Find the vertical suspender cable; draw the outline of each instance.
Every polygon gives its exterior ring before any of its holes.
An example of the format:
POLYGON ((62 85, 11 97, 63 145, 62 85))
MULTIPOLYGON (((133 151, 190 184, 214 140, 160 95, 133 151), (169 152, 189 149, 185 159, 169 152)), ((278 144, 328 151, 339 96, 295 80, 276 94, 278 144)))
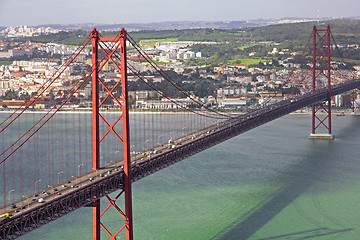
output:
MULTIPOLYGON (((58 135, 54 134, 54 125, 56 121, 56 118, 54 118, 50 123, 49 127, 50 129, 50 136, 49 140, 50 150, 51 155, 50 156, 52 160, 53 169, 52 174, 53 175, 52 182, 53 186, 56 182, 57 185, 56 179, 55 181, 56 177, 55 174, 55 170, 59 170, 59 163, 54 159, 59 159, 57 158, 58 156, 54 153, 58 153, 54 148, 54 144, 55 138, 53 137, 58 135)), ((57 137, 56 140, 58 141, 57 137)))
MULTIPOLYGON (((68 124, 72 126, 70 132, 69 130, 69 134, 72 136, 68 136, 72 139, 72 146, 69 146, 70 151, 72 151, 72 156, 74 172, 74 176, 76 176, 77 172, 76 155, 76 133, 75 128, 76 130, 75 121, 75 112, 74 110, 70 110, 69 114, 71 115, 71 124, 68 124)), ((70 119, 70 115, 68 118, 70 119)))
MULTIPOLYGON (((53 159, 50 155, 51 150, 50 148, 51 144, 50 133, 50 125, 52 121, 50 121, 46 127, 46 134, 47 139, 46 143, 47 153, 43 155, 46 155, 48 160, 48 180, 49 184, 53 185, 53 159)), ((22 150, 20 149, 19 149, 20 151, 22 150)))
MULTIPOLYGON (((6 204, 6 163, 5 161, 2 165, 2 171, 3 169, 2 173, 3 177, 2 175, 3 181, 3 206, 7 205, 6 204)), ((5 134, 1 134, 2 136, 2 146, 5 146, 4 135, 5 134)), ((2 149, 1 149, 2 151, 4 150, 2 149)))
MULTIPOLYGON (((24 185, 23 177, 24 179, 23 164, 23 150, 22 148, 19 152, 19 160, 20 158, 19 166, 20 170, 19 168, 20 174, 20 196, 23 196, 24 194, 23 183, 24 185)), ((21 119, 19 119, 18 124, 18 131, 20 137, 21 134, 21 119)))
POLYGON ((87 172, 89 171, 89 167, 88 162, 89 164, 88 151, 88 141, 87 141, 88 136, 87 132, 88 134, 88 130, 87 123, 88 119, 87 117, 88 115, 86 111, 85 111, 83 115, 84 119, 84 128, 85 128, 84 132, 85 136, 84 135, 85 145, 85 167, 87 172))
MULTIPOLYGON (((82 133, 81 118, 81 113, 79 110, 77 115, 78 123, 78 147, 79 163, 80 165, 83 164, 82 161, 82 148, 81 137, 82 133)), ((87 172, 86 170, 85 172, 87 172)))
POLYGON ((153 149, 155 144, 154 137, 154 119, 155 109, 154 94, 152 94, 152 98, 153 104, 150 106, 152 106, 150 111, 151 117, 151 121, 152 125, 151 129, 152 139, 152 147, 153 149))
MULTIPOLYGON (((59 141, 60 141, 59 145, 60 147, 59 151, 60 155, 61 155, 59 159, 61 163, 61 168, 64 173, 63 175, 67 175, 66 176, 67 179, 69 177, 69 173, 65 168, 65 162, 64 155, 65 151, 64 142, 64 130, 67 131, 64 129, 63 118, 62 120, 62 115, 60 112, 58 115, 57 113, 58 119, 58 125, 57 129, 60 129, 60 136, 59 141)), ((58 134, 57 132, 56 135, 58 134)))
MULTIPOLYGON (((35 174, 34 173, 35 179, 39 179, 38 165, 37 150, 38 150, 37 141, 38 134, 37 133, 34 139, 33 138, 34 142, 33 140, 34 143, 33 148, 34 164, 34 168, 35 174)), ((33 112, 32 111, 33 125, 36 122, 35 117, 35 113, 33 112)), ((32 106, 33 108, 34 110, 34 105, 32 106)))

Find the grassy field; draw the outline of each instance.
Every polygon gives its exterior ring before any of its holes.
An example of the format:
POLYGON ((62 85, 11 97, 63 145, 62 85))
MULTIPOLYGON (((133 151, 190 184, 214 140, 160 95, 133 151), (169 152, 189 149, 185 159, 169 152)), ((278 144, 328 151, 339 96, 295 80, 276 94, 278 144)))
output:
POLYGON ((335 61, 341 62, 350 63, 360 64, 360 60, 348 59, 344 59, 336 57, 332 57, 332 60, 335 61))
POLYGON ((241 61, 241 64, 251 65, 255 64, 259 64, 259 62, 266 62, 271 60, 261 59, 254 59, 246 58, 248 59, 242 58, 242 59, 238 59, 230 60, 228 61, 232 64, 235 63, 239 61, 241 61))
POLYGON ((168 62, 164 62, 154 61, 152 61, 158 65, 164 65, 168 64, 168 62))
POLYGON ((0 65, 9 65, 13 63, 13 61, 0 61, 0 65))
POLYGON ((242 50, 244 49, 258 45, 256 44, 248 44, 240 47, 238 48, 242 50))

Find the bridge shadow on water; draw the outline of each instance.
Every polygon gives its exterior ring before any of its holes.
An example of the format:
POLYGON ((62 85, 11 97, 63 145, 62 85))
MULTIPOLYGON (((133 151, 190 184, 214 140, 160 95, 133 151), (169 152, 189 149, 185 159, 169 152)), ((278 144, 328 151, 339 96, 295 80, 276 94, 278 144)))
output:
MULTIPOLYGON (((269 222, 277 215, 300 196, 306 192, 312 190, 311 187, 322 181, 326 181, 334 176, 337 172, 336 168, 339 158, 331 156, 336 150, 336 145, 333 141, 319 140, 310 140, 309 149, 302 161, 288 169, 287 177, 281 177, 280 182, 286 182, 285 187, 275 192, 266 200, 253 208, 247 213, 236 220, 228 227, 214 237, 213 239, 230 240, 232 239, 241 240, 249 238, 269 222), (324 152, 326 153, 324 157, 324 152)), ((337 224, 341 229, 333 229, 318 226, 316 229, 265 238, 258 240, 273 239, 307 239, 329 235, 333 235, 354 230, 346 227, 339 223, 337 224)), ((350 129, 345 127, 342 131, 342 135, 347 134, 353 134, 350 129)), ((331 220, 336 224, 336 219, 331 220)))
POLYGON ((326 228, 317 228, 319 229, 314 229, 306 231, 299 232, 281 235, 273 237, 258 239, 259 240, 287 240, 291 239, 296 240, 305 239, 309 239, 317 237, 328 236, 339 233, 351 231, 353 229, 345 229, 337 230, 326 228))

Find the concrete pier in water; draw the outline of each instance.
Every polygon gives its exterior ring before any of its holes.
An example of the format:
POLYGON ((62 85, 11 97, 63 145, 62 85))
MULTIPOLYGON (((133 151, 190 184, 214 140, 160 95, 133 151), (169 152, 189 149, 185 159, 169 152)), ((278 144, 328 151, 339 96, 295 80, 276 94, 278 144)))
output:
POLYGON ((323 133, 314 133, 316 134, 311 133, 309 136, 310 139, 319 139, 332 140, 334 139, 334 135, 333 134, 323 133))

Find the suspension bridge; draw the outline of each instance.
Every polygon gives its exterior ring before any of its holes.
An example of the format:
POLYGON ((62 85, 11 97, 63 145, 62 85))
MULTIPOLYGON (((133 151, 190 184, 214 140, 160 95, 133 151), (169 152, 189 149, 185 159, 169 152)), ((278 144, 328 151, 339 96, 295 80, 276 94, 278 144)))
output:
POLYGON ((82 207, 93 208, 93 239, 100 239, 100 227, 108 234, 111 240, 122 234, 127 239, 133 239, 131 183, 139 180, 166 167, 233 137, 290 113, 311 105, 313 118, 311 136, 317 138, 332 138, 331 125, 331 98, 336 95, 356 89, 360 87, 360 80, 351 74, 342 76, 342 81, 335 83, 331 82, 331 76, 336 70, 332 69, 330 53, 332 35, 329 27, 325 29, 314 28, 311 37, 313 41, 313 58, 311 71, 292 71, 282 85, 292 84, 304 90, 301 94, 294 94, 277 101, 270 98, 257 108, 244 114, 219 111, 207 105, 181 87, 147 55, 123 28, 116 37, 103 36, 95 29, 91 32, 80 46, 44 84, 38 87, 36 93, 15 111, 4 113, 1 120, 1 160, 3 205, 0 209, 2 220, 0 224, 0 239, 14 239, 61 217, 82 207), (34 107, 52 87, 60 81, 62 75, 71 64, 90 44, 92 55, 92 63, 84 74, 71 82, 60 97, 47 106, 47 110, 35 111, 34 107), (91 89, 91 111, 63 111, 64 107, 70 102, 73 96, 87 87, 91 89), (137 78, 136 88, 146 94, 149 105, 147 110, 135 111, 136 105, 130 101, 128 75, 130 73, 137 78), (165 81, 158 83, 146 79, 139 70, 136 62, 129 61, 127 55, 129 51, 138 54, 144 62, 163 77, 165 81), (101 217, 111 206, 117 209, 123 226, 117 231, 112 233, 101 221, 101 217), (109 205, 101 212, 99 199, 103 197, 109 199, 109 205), (115 198, 111 199, 108 194, 121 190, 115 198), (118 202, 123 199, 125 210, 120 209, 118 202), (317 133, 325 128, 326 133, 317 133))

